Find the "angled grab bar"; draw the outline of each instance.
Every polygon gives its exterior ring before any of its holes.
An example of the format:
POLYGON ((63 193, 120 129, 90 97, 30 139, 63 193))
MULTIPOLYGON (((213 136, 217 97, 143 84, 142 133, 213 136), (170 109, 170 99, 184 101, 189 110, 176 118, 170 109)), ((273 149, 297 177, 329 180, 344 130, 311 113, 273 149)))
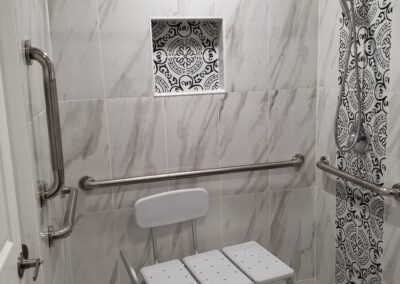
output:
POLYGON ((329 165, 329 162, 326 156, 322 156, 316 164, 318 168, 324 171, 334 175, 350 182, 361 187, 372 191, 380 194, 384 196, 399 198, 400 196, 400 184, 396 183, 392 188, 388 188, 377 185, 361 179, 350 174, 342 171, 333 167, 329 165))
POLYGON ((139 284, 139 281, 136 273, 129 261, 127 256, 123 250, 120 250, 120 255, 125 267, 129 277, 132 283, 133 284, 139 284))
POLYGON ((39 62, 42 68, 43 76, 43 81, 45 97, 46 112, 50 150, 52 170, 52 183, 48 186, 43 183, 40 187, 40 199, 42 206, 46 200, 55 197, 63 189, 65 181, 63 154, 61 131, 59 112, 57 90, 55 72, 54 66, 47 54, 40 49, 31 46, 31 42, 27 39, 24 43, 25 51, 25 57, 27 65, 32 65, 32 60, 39 62))
POLYGON ((48 226, 48 230, 41 235, 46 238, 47 238, 49 246, 53 246, 55 241, 57 240, 66 238, 71 235, 75 224, 75 217, 76 209, 78 194, 78 190, 75 188, 65 188, 60 192, 64 195, 69 195, 69 197, 66 209, 63 226, 62 228, 56 231, 55 230, 53 225, 48 226))
POLYGON ((172 180, 191 178, 224 174, 253 171, 292 167, 301 167, 305 161, 304 156, 300 154, 296 154, 290 159, 292 160, 266 163, 251 165, 247 165, 230 167, 226 167, 210 169, 181 172, 171 173, 138 177, 104 180, 96 180, 92 177, 85 176, 80 179, 80 187, 84 190, 89 190, 99 188, 127 185, 172 180))

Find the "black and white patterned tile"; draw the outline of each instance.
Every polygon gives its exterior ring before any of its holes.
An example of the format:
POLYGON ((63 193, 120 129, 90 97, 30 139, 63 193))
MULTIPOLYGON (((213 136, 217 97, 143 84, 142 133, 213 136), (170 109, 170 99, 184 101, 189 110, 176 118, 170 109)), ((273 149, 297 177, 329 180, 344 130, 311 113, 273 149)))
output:
MULTIPOLYGON (((391 0, 354 0, 357 31, 356 43, 358 50, 360 77, 361 82, 362 118, 371 136, 371 144, 366 154, 358 154, 354 152, 344 153, 337 152, 337 166, 342 170, 361 178, 377 184, 383 185, 386 169, 386 150, 388 101, 387 94, 389 81, 391 40, 391 24, 392 4, 391 0)), ((383 197, 370 191, 359 188, 338 178, 336 197, 336 283, 382 283, 383 235, 383 224, 384 208, 383 197)), ((356 120, 358 109, 358 103, 356 89, 355 55, 352 50, 349 67, 349 74, 345 82, 346 86, 339 117, 339 141, 343 146, 347 142, 350 129, 356 120)), ((349 24, 343 16, 340 20, 339 73, 339 81, 342 82, 345 63, 345 53, 349 38, 349 24)))
POLYGON ((223 87, 220 69, 222 58, 220 50, 221 24, 221 20, 211 20, 152 20, 153 66, 155 86, 155 92, 159 94, 176 93, 186 92, 193 93, 205 91, 214 91, 219 90, 223 87))

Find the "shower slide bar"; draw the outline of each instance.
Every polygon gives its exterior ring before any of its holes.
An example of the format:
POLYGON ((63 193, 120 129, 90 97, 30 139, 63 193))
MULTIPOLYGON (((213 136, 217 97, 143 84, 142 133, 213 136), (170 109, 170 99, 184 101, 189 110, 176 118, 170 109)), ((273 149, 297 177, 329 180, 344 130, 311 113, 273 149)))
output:
POLYGON ((329 165, 328 157, 322 156, 318 162, 316 163, 317 167, 323 171, 327 172, 341 178, 361 187, 372 191, 380 194, 384 196, 399 198, 400 196, 400 183, 396 183, 392 188, 388 188, 377 185, 374 184, 354 176, 350 174, 335 168, 329 165))
POLYGON ((209 176, 242 172, 246 172, 290 167, 299 168, 304 164, 304 156, 300 154, 296 154, 290 160, 250 165, 227 167, 181 172, 170 173, 147 176, 136 177, 117 179, 101 180, 97 180, 92 177, 85 176, 80 179, 80 187, 84 190, 89 190, 98 188, 102 188, 126 185, 146 183, 162 181, 209 176))
POLYGON ((32 47, 30 41, 26 40, 24 43, 25 58, 27 65, 32 65, 32 60, 38 61, 42 68, 45 99, 46 113, 51 160, 52 172, 52 183, 48 185, 42 182, 39 189, 40 191, 40 199, 42 206, 46 201, 46 200, 57 196, 64 187, 65 178, 61 132, 57 92, 55 71, 54 66, 48 55, 45 52, 38 48, 32 47))

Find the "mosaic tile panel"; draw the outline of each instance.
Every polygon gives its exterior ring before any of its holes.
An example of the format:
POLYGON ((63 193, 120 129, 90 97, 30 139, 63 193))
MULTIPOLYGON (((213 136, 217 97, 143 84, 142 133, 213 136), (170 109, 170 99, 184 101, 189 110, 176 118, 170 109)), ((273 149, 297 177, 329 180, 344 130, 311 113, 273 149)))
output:
POLYGON ((222 20, 218 19, 196 20, 179 19, 175 20, 168 20, 158 19, 152 21, 153 66, 155 89, 156 94, 202 93, 202 92, 223 90, 222 54, 221 49, 222 20))
MULTIPOLYGON (((389 80, 390 63, 392 2, 384 0, 353 0, 355 1, 359 66, 362 89, 362 105, 363 119, 366 124, 371 135, 371 144, 366 154, 358 154, 354 152, 344 153, 337 152, 337 166, 342 170, 373 183, 383 185, 386 169, 386 150, 388 105, 387 92, 389 80)), ((383 235, 383 221, 384 209, 383 196, 355 186, 338 178, 336 190, 336 283, 382 283, 383 235)), ((345 83, 346 88, 340 112, 339 125, 339 140, 344 146, 347 141, 350 127, 354 124, 358 107, 358 102, 356 96, 356 87, 355 56, 352 51, 350 62, 349 74, 345 83)), ((339 63, 339 81, 342 82, 345 63, 344 59, 349 37, 349 24, 342 15, 340 32, 339 63)))

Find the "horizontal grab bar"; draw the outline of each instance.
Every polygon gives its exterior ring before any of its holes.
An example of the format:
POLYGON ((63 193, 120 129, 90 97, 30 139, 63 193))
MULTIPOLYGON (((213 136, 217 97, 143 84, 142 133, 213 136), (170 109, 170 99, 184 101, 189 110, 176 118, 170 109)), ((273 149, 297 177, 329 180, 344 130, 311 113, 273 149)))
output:
POLYGON ((55 230, 53 225, 50 225, 47 230, 47 231, 42 235, 48 239, 49 246, 53 246, 54 242, 57 240, 66 238, 71 235, 75 222, 75 216, 78 194, 78 190, 75 188, 65 188, 60 192, 64 195, 69 195, 69 197, 67 205, 64 219, 64 223, 62 228, 56 231, 55 230))
POLYGON ((96 181, 93 177, 86 176, 81 178, 80 183, 80 187, 85 190, 89 190, 97 188, 101 188, 117 186, 145 183, 188 178, 192 178, 206 176, 244 172, 263 170, 292 167, 299 167, 303 165, 304 161, 304 156, 300 154, 296 154, 290 161, 282 161, 250 165, 217 168, 211 169, 199 170, 183 172, 169 173, 156 175, 137 177, 117 179, 103 180, 96 181))
POLYGON ((62 141, 57 92, 55 70, 54 66, 48 55, 40 49, 31 46, 31 42, 27 39, 24 43, 25 58, 28 65, 32 65, 32 60, 36 61, 41 65, 42 69, 46 111, 47 122, 52 170, 52 182, 50 186, 44 185, 40 187, 40 199, 42 204, 48 199, 57 196, 59 192, 63 189, 65 181, 62 141))
POLYGON ((392 188, 388 188, 377 185, 361 179, 350 174, 335 168, 329 165, 329 162, 326 156, 322 156, 316 164, 318 168, 324 171, 346 180, 356 185, 360 186, 364 188, 380 194, 384 196, 388 196, 397 198, 400 197, 400 184, 395 184, 392 188))

